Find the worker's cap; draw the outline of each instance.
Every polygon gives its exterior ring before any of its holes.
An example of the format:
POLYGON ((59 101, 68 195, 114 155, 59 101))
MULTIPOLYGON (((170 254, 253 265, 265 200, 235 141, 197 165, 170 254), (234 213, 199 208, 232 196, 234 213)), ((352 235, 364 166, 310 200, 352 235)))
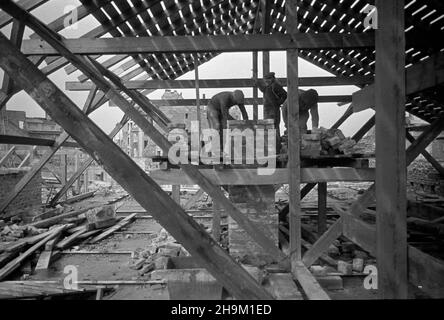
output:
POLYGON ((275 79, 275 74, 274 72, 270 72, 266 74, 265 73, 264 79, 275 79))

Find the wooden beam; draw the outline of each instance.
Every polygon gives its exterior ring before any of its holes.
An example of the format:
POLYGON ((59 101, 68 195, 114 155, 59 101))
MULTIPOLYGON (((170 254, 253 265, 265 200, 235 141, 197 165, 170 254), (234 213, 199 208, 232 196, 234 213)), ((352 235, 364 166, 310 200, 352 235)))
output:
MULTIPOLYGON (((426 159, 440 174, 444 176, 444 169, 438 161, 428 152, 424 149, 421 153, 426 159)), ((407 130, 406 132, 406 136, 407 140, 411 143, 414 143, 415 139, 407 130)))
POLYGON ((20 266, 23 261, 24 261, 47 242, 54 238, 58 236, 59 233, 63 231, 66 227, 66 225, 62 225, 52 230, 50 234, 35 244, 30 248, 24 252, 18 257, 7 264, 7 265, 0 269, 0 281, 4 280, 4 279, 20 266))
MULTIPOLYGON (((178 241, 183 244, 187 251, 197 258, 220 283, 235 297, 239 299, 271 299, 270 294, 263 288, 240 266, 189 216, 127 155, 88 118, 82 113, 68 97, 14 47, 7 38, 0 34, 0 67, 6 72, 47 111, 51 118, 58 122, 70 135, 78 141, 87 152, 97 158, 116 181, 123 187, 178 241)), ((28 15, 9 1, 2 2, 0 6, 5 10, 5 3, 8 4, 9 13, 28 15)))
MULTIPOLYGON (((432 88, 444 83, 444 53, 440 52, 419 63, 415 64, 404 71, 406 79, 406 95, 410 95, 427 89, 432 88)), ((353 104, 354 112, 359 112, 375 106, 375 84, 366 87, 354 93, 353 94, 353 104)))
MULTIPOLYGON (((28 137, 17 136, 5 135, 0 135, 0 144, 8 144, 21 145, 44 146, 52 147, 56 144, 56 140, 52 140, 40 138, 28 137)), ((66 141, 62 144, 63 147, 78 148, 79 148, 79 146, 76 142, 72 142, 66 141)))
POLYGON ((408 291, 407 252, 406 190, 407 178, 405 143, 405 101, 406 97, 405 62, 405 33, 404 0, 395 0, 391 1, 377 0, 376 5, 378 9, 379 21, 378 32, 376 32, 376 62, 375 95, 376 117, 375 125, 376 145, 376 180, 377 236, 378 296, 383 299, 406 299, 408 291))
POLYGON ((332 226, 328 230, 328 231, 323 234, 304 255, 302 260, 304 264, 307 268, 311 266, 318 258, 320 258, 323 253, 327 251, 332 242, 342 235, 343 229, 343 222, 342 218, 340 218, 334 222, 332 226))
MULTIPOLYGON (((374 35, 370 33, 345 34, 341 33, 300 33, 294 37, 294 42, 289 35, 283 34, 259 35, 233 35, 225 36, 221 35, 213 36, 208 35, 202 36, 162 36, 140 37, 102 38, 93 38, 66 39, 62 42, 73 54, 86 55, 103 54, 101 55, 122 54, 170 53, 209 52, 232 52, 261 51, 265 50, 276 51, 291 49, 301 49, 305 50, 320 49, 345 49, 370 48, 374 46, 374 35)), ((59 56, 59 52, 43 40, 32 39, 23 41, 21 51, 27 55, 36 55, 59 56)))
MULTIPOLYGON (((197 105, 196 99, 162 99, 160 100, 150 100, 152 104, 153 104, 157 107, 161 107, 170 106, 174 107, 193 106, 197 105)), ((340 95, 338 96, 319 96, 319 103, 332 103, 336 102, 341 101, 351 102, 351 96, 345 96, 340 95)), ((252 105, 256 104, 261 105, 263 104, 263 99, 259 99, 254 100, 253 98, 245 98, 245 105, 252 105)), ((200 99, 200 104, 206 105, 209 103, 210 99, 200 99)), ((113 103, 110 103, 109 106, 113 107, 117 106, 113 103)))
MULTIPOLYGON (((288 184, 290 179, 288 169, 276 169, 272 175, 262 175, 258 174, 257 169, 226 169, 218 171, 211 169, 201 169, 198 171, 215 185, 258 185, 281 184, 288 184)), ((300 179, 301 183, 333 182, 347 181, 351 182, 374 181, 374 168, 365 168, 361 169, 349 168, 302 168, 300 171, 300 179)), ((188 177, 184 171, 179 169, 171 169, 167 170, 156 170, 150 172, 150 177, 161 185, 170 185, 174 183, 182 185, 190 185, 194 184, 192 178, 188 177)))
MULTIPOLYGON (((297 275, 297 264, 302 260, 301 224, 300 187, 302 174, 300 166, 300 136, 301 134, 299 124, 299 102, 298 59, 299 53, 297 49, 287 50, 287 66, 288 88, 288 95, 287 99, 288 105, 288 121, 289 125, 288 132, 288 160, 289 204, 289 238, 290 252, 291 270, 293 275, 297 275)), ((297 0, 286 1, 285 7, 287 31, 294 40, 298 34, 297 21, 297 0)))
MULTIPOLYGON (((254 51, 252 54, 252 73, 253 81, 257 81, 258 79, 258 51, 254 51)), ((257 86, 253 86, 253 102, 254 100, 253 107, 253 120, 257 120, 258 118, 258 104, 256 101, 258 98, 258 90, 257 86)))
POLYGON ((318 183, 318 220, 317 218, 318 226, 318 236, 320 236, 326 231, 327 227, 327 183, 323 182, 325 183, 318 183))
MULTIPOLYGON (((362 85, 374 83, 373 77, 355 76, 351 77, 299 77, 300 87, 334 86, 341 86, 362 85)), ((196 80, 133 80, 131 81, 124 81, 123 83, 127 88, 132 90, 151 89, 194 89, 196 85, 196 80)), ((255 87, 252 79, 200 79, 198 83, 201 89, 214 88, 246 88, 255 87)), ((90 90, 93 85, 91 81, 83 82, 69 81, 65 83, 65 89, 71 91, 85 91, 90 90)), ((278 78, 277 80, 285 87, 287 84, 287 78, 278 78)))

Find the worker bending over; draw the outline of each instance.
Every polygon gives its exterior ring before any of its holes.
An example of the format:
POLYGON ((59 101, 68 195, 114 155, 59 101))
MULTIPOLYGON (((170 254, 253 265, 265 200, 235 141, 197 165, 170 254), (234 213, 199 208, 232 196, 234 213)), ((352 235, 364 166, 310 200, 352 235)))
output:
POLYGON ((245 108, 244 101, 244 93, 240 90, 236 90, 232 92, 227 91, 218 93, 211 98, 208 104, 207 109, 207 118, 209 123, 209 127, 212 129, 218 130, 222 139, 223 129, 227 128, 227 120, 233 120, 229 113, 229 109, 237 104, 241 112, 242 116, 244 120, 248 120, 248 115, 245 108))
MULTIPOLYGON (((307 123, 310 115, 311 115, 312 125, 312 129, 319 128, 319 121, 318 104, 319 96, 316 90, 312 89, 305 91, 299 89, 299 123, 301 134, 305 134, 307 131, 307 123)), ((282 105, 283 118, 285 126, 288 131, 288 100, 282 105)))

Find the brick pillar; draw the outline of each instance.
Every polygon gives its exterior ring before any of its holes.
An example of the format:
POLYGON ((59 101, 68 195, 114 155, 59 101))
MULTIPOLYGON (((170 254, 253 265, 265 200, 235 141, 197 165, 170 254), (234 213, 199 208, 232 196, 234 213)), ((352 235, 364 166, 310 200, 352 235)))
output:
MULTIPOLYGON (((241 185, 239 186, 228 186, 229 198, 243 214, 247 215, 249 219, 257 225, 277 246, 278 244, 278 212, 275 207, 275 190, 274 185, 269 185, 253 186, 241 185)), ((229 251, 231 255, 244 263, 259 266, 275 262, 273 258, 266 253, 230 216, 228 222, 229 251)), ((254 132, 256 128, 269 129, 274 128, 265 120, 259 120, 255 121, 229 121, 228 126, 230 129, 237 128, 241 130, 250 127, 254 132)), ((238 169, 253 168, 258 168, 257 164, 252 165, 235 165, 232 167, 238 169)), ((243 159, 245 159, 245 151, 249 148, 243 148, 243 159)))

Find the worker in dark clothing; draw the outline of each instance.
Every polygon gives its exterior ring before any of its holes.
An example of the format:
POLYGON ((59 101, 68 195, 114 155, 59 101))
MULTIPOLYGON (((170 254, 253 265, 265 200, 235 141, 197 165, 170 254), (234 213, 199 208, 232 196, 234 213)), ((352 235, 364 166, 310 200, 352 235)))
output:
POLYGON ((287 97, 287 92, 283 88, 281 84, 276 80, 274 72, 270 72, 264 76, 264 80, 256 80, 255 84, 263 94, 264 104, 264 119, 273 119, 274 121, 276 133, 276 152, 279 153, 280 147, 280 108, 282 104, 286 101, 287 97))
POLYGON ((245 108, 244 101, 244 93, 240 90, 236 90, 232 92, 227 91, 225 92, 221 92, 212 97, 209 102, 207 108, 207 117, 210 129, 215 129, 221 132, 222 137, 222 130, 227 128, 227 120, 233 120, 229 113, 229 109, 237 104, 241 112, 242 116, 244 120, 248 120, 248 115, 245 108))
POLYGON ((264 119, 274 119, 276 128, 279 128, 280 120, 280 108, 282 104, 286 101, 287 97, 287 93, 275 78, 275 72, 270 72, 264 76, 263 81, 259 80, 256 81, 256 85, 263 94, 264 98, 264 119))
MULTIPOLYGON (((299 123, 301 134, 307 133, 307 124, 310 114, 312 119, 312 128, 319 128, 319 121, 318 104, 319 96, 317 90, 311 89, 307 91, 299 90, 299 123)), ((285 101, 282 108, 283 115, 283 119, 285 124, 286 129, 288 130, 288 101, 285 101)))

